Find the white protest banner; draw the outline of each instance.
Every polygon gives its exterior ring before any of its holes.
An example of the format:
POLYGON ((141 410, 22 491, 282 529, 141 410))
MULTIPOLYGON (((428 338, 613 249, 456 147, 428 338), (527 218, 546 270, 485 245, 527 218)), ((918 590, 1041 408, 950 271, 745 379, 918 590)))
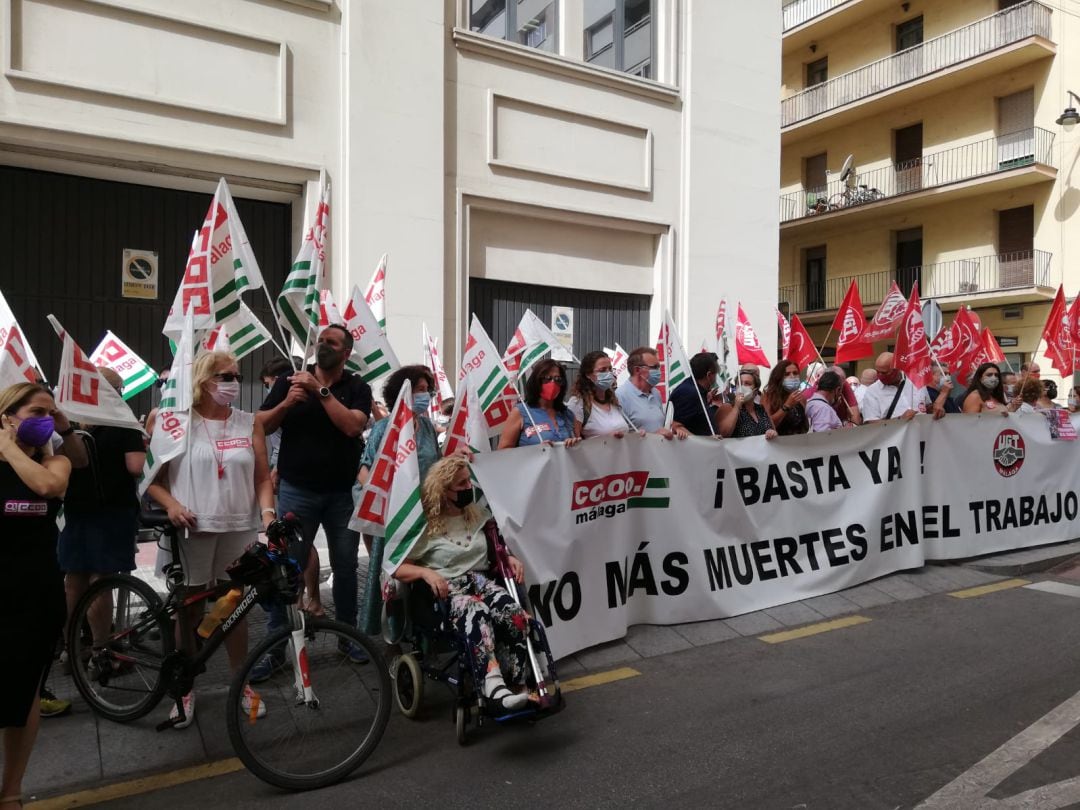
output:
POLYGON ((353 337, 354 343, 352 353, 346 364, 347 369, 359 374, 365 382, 370 383, 400 367, 399 362, 383 331, 379 327, 374 314, 360 293, 359 288, 355 284, 343 315, 345 326, 353 337))
POLYGON ((106 335, 90 356, 90 362, 96 366, 104 366, 110 368, 119 374, 123 382, 122 397, 125 401, 157 383, 157 373, 140 357, 108 329, 106 335))
POLYGON ((37 372, 32 366, 30 360, 30 351, 28 345, 24 342, 18 324, 13 324, 5 330, 0 330, 1 335, 0 340, 0 388, 5 388, 20 383, 37 381, 37 372))
POLYGON ((56 393, 56 406, 72 420, 87 425, 105 425, 133 429, 142 432, 142 427, 128 406, 76 343, 71 335, 64 330, 53 315, 48 316, 63 343, 56 393))
POLYGON ((953 414, 938 422, 928 416, 863 428, 774 439, 750 438, 719 443, 696 437, 675 443, 654 435, 589 440, 580 447, 519 448, 477 455, 472 468, 513 551, 526 565, 532 611, 545 625, 556 656, 622 637, 633 623, 667 624, 723 618, 836 591, 932 560, 957 559, 1069 539, 1080 534, 1080 475, 1075 442, 1054 440, 1041 413, 992 418, 953 414))

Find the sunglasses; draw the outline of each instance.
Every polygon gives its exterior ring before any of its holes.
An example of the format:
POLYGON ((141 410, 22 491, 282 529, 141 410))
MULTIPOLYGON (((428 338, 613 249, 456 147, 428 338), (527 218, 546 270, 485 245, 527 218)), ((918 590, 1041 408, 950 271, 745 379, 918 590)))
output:
POLYGON ((561 376, 545 376, 540 378, 541 382, 545 383, 549 382, 553 382, 561 384, 564 382, 564 378, 561 376))
POLYGON ((239 383, 243 381, 243 375, 236 373, 237 374, 225 372, 227 373, 218 373, 213 375, 214 380, 222 382, 235 382, 239 383))

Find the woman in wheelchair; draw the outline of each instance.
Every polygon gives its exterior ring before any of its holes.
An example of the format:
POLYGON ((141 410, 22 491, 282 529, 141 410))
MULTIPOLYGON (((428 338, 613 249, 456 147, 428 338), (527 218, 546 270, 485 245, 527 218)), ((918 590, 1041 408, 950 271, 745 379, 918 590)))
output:
MULTIPOLYGON (((468 463, 463 457, 455 456, 443 459, 432 466, 422 486, 422 498, 428 528, 394 576, 404 582, 424 581, 439 599, 448 599, 450 616, 457 630, 467 639, 470 652, 475 658, 476 672, 487 672, 482 685, 478 684, 486 698, 506 712, 522 709, 530 699, 524 685, 528 665, 526 643, 529 617, 489 572, 487 540, 484 527, 491 515, 475 504, 468 463)), ((524 569, 520 561, 511 556, 509 560, 516 582, 523 583, 524 569)))

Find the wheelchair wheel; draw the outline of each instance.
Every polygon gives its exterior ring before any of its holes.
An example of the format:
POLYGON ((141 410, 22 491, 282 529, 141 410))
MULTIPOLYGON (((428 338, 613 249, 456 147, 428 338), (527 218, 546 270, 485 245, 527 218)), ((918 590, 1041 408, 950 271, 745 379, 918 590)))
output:
POLYGON ((390 669, 390 674, 395 701, 400 711, 406 718, 415 719, 419 712, 423 693, 424 680, 418 663, 413 655, 409 654, 394 657, 390 669))
POLYGON ((467 725, 469 708, 458 704, 455 709, 455 721, 456 737, 458 744, 464 746, 467 742, 467 725))

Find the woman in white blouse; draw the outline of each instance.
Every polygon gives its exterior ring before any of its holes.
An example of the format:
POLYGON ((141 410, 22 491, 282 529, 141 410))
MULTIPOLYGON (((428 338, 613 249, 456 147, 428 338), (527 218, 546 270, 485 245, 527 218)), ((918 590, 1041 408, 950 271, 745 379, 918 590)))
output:
POLYGON ((594 436, 609 435, 619 438, 628 430, 636 429, 625 416, 615 393, 616 383, 610 358, 602 351, 594 351, 585 355, 581 362, 580 372, 572 389, 573 395, 567 403, 567 407, 574 416, 580 428, 580 437, 587 438, 594 436))

